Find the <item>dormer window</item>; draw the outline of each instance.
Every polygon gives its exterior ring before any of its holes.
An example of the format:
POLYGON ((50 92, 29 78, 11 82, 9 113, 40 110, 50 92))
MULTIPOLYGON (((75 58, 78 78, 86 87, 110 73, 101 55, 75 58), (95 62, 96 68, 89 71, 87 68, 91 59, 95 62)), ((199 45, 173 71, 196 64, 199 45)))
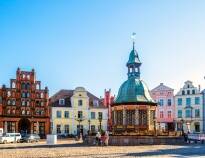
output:
POLYGON ((190 87, 188 83, 187 88, 191 88, 190 87))
POLYGON ((65 99, 59 99, 59 105, 65 105, 65 99))
POLYGON ((94 106, 98 107, 99 105, 99 104, 98 100, 94 100, 93 103, 94 106))

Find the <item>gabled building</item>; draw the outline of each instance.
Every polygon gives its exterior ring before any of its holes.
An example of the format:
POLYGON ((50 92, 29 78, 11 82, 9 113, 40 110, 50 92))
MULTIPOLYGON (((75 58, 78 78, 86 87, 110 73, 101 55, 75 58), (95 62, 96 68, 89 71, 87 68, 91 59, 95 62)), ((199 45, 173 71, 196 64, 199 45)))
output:
POLYGON ((78 135, 81 133, 84 135, 90 133, 95 133, 100 130, 107 130, 108 110, 108 108, 104 106, 100 99, 89 92, 82 87, 78 87, 74 90, 61 90, 53 96, 50 98, 51 114, 51 130, 53 134, 62 135, 78 135))
POLYGON ((27 133, 38 133, 41 137, 45 137, 49 133, 50 119, 50 113, 48 103, 48 88, 42 89, 40 81, 36 80, 36 74, 34 70, 30 71, 21 71, 19 67, 16 72, 16 79, 10 79, 10 84, 7 88, 4 84, 0 90, 0 128, 3 128, 3 132, 19 132, 24 134, 27 133))
POLYGON ((159 126, 159 130, 171 131, 175 130, 174 120, 175 116, 174 96, 174 89, 171 88, 167 86, 162 83, 160 83, 160 85, 155 88, 151 90, 151 95, 154 100, 158 103, 156 111, 156 116, 157 122, 159 126))
POLYGON ((203 96, 201 92, 200 93, 200 88, 195 87, 191 81, 186 81, 184 84, 184 85, 175 96, 176 116, 176 121, 177 127, 176 125, 176 130, 181 131, 195 133, 195 132, 199 133, 203 131, 203 105, 203 96))

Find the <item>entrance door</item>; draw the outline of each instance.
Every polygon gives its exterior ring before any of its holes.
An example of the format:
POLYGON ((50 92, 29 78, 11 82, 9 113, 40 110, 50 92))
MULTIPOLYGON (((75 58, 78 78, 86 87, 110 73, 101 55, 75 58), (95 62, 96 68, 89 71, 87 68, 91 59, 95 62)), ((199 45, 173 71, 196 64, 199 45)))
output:
POLYGON ((30 133, 31 128, 31 124, 29 120, 27 118, 23 118, 19 121, 18 126, 19 132, 23 135, 30 133))

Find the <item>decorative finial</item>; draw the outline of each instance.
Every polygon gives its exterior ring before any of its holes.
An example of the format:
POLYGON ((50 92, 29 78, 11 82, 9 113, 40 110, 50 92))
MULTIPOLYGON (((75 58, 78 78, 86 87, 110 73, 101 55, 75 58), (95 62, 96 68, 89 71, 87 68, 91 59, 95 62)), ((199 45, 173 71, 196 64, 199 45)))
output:
POLYGON ((133 41, 133 51, 134 49, 135 41, 136 37, 136 33, 134 32, 133 32, 131 37, 133 41))

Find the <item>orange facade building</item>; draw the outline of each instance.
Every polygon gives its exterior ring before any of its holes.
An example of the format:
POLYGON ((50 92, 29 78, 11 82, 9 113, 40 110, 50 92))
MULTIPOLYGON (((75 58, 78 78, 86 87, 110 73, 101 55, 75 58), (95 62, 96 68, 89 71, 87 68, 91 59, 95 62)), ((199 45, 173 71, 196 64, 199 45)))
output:
POLYGON ((31 133, 35 133, 39 134, 43 138, 48 134, 50 130, 50 110, 48 104, 49 95, 48 94, 48 88, 42 89, 41 86, 41 82, 36 80, 36 74, 34 70, 30 71, 22 71, 18 68, 16 72, 16 79, 10 79, 10 87, 6 87, 4 84, 0 89, 0 128, 3 128, 3 132, 19 132, 22 134, 31 133))

